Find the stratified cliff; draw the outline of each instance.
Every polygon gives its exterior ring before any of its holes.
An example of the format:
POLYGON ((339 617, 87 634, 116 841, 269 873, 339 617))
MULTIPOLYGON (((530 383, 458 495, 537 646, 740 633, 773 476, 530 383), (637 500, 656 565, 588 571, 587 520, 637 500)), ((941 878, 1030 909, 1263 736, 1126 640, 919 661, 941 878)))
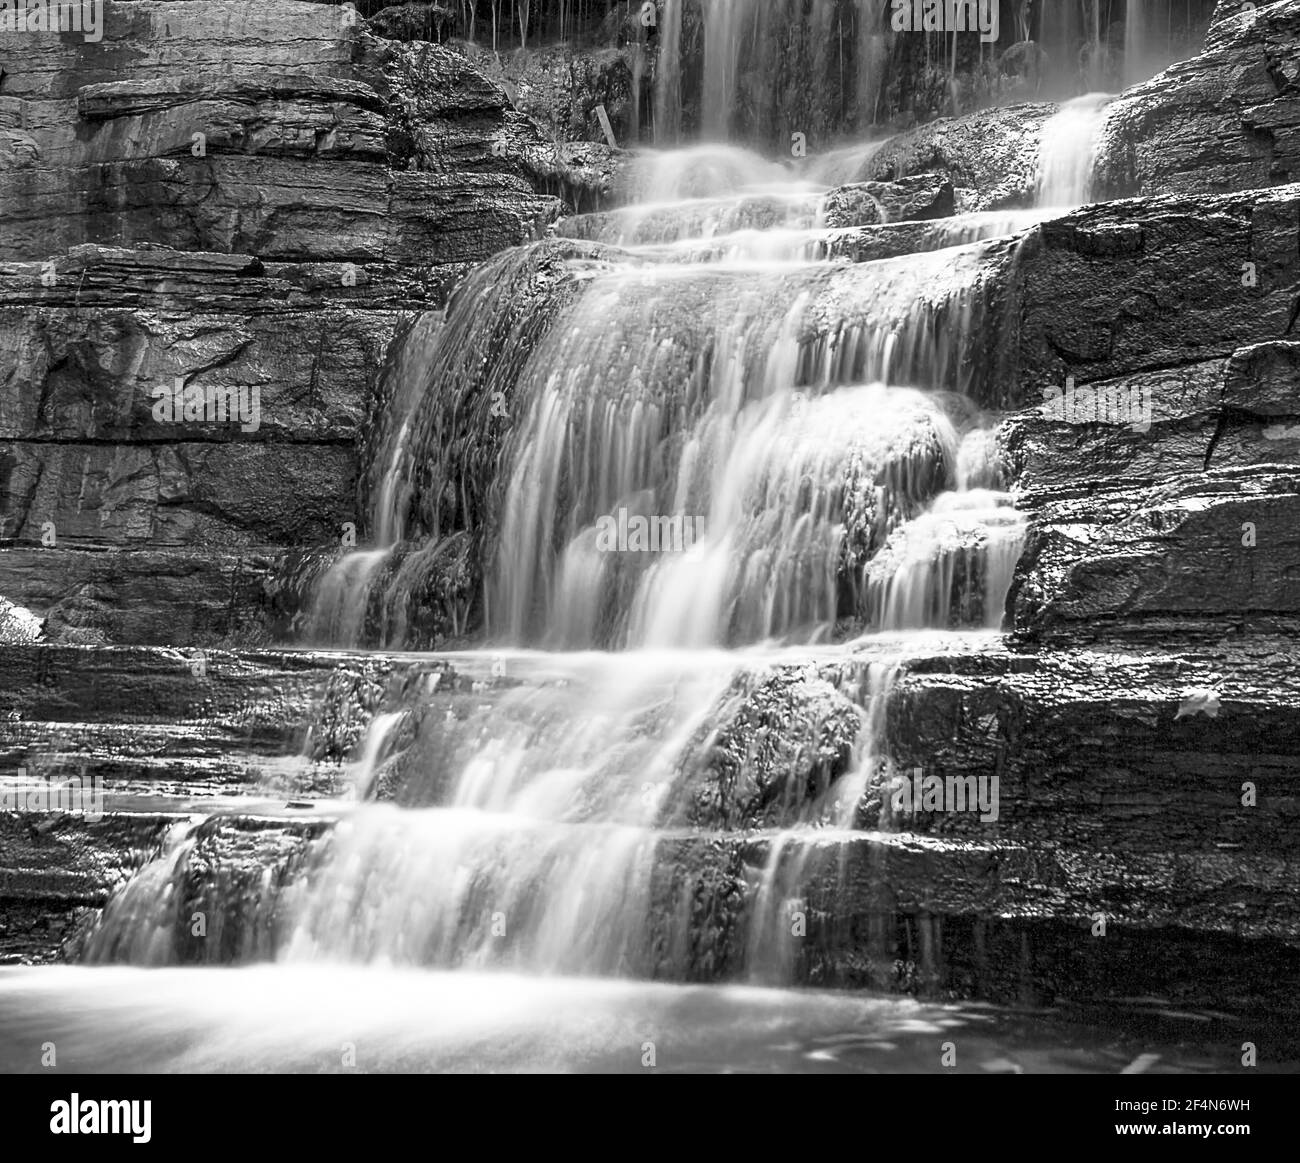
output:
POLYGON ((272 0, 267 3, 108 3, 104 39, 13 34, 6 38, 0 108, 0 398, 0 595, 40 611, 56 640, 175 644, 264 639, 269 594, 265 584, 293 549, 340 542, 356 524, 357 451, 386 347, 404 312, 440 305, 453 281, 490 254, 539 235, 560 210, 557 198, 541 193, 523 156, 541 141, 500 90, 449 49, 380 41, 348 9, 272 0), (185 420, 157 407, 157 389, 177 387, 205 404, 185 420), (258 407, 256 422, 234 421, 206 404, 229 391, 258 407))

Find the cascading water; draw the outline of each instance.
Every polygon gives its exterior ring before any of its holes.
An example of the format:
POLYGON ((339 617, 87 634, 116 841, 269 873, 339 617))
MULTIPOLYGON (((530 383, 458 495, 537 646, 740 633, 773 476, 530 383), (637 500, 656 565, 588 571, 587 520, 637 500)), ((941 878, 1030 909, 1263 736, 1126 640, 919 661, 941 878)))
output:
POLYGON ((821 147, 915 115, 964 113, 1011 100, 1065 100, 1082 94, 1139 84, 1195 50, 1203 38, 1216 0, 1002 0, 996 41, 945 30, 936 6, 926 5, 915 30, 899 31, 900 6, 887 0, 665 0, 660 10, 655 69, 653 142, 671 148, 688 139, 743 141, 767 149, 788 150, 794 132, 821 147))
POLYGON ((876 121, 893 36, 889 24, 890 0, 763 0, 666 0, 661 11, 655 94, 654 142, 660 146, 674 146, 683 138, 683 108, 689 103, 698 109, 698 137, 718 143, 735 139, 739 121, 748 140, 788 139, 787 122, 808 134, 829 135, 850 127, 861 132, 876 121), (691 38, 684 34, 686 21, 695 18, 699 31, 691 38))
POLYGON ((1002 4, 998 40, 988 43, 944 28, 942 19, 910 31, 897 31, 899 5, 882 0, 665 0, 660 18, 654 99, 654 143, 669 148, 692 136, 715 142, 740 139, 767 148, 788 149, 793 132, 821 145, 915 113, 961 113, 1006 101, 1008 78, 1016 77, 1018 100, 1060 99, 1139 83, 1190 53, 1203 37, 1215 0, 1028 0, 1002 4))
POLYGON ((1091 93, 1065 102, 1058 112, 1044 124, 1036 198, 1039 207, 1070 208, 1090 201, 1092 175, 1099 136, 1112 95, 1103 93, 1091 93))
POLYGON ((742 25, 756 11, 756 6, 746 4, 741 0, 708 0, 704 7, 704 62, 703 135, 708 139, 723 141, 729 136, 730 118, 735 100, 740 53, 742 25))
POLYGON ((681 55, 682 13, 685 0, 664 0, 656 70, 654 139, 659 144, 671 146, 678 144, 681 130, 681 55))
POLYGON ((343 558, 321 587, 316 628, 324 635, 407 646, 449 553, 481 564, 491 651, 439 656, 460 678, 417 683, 373 717, 333 824, 271 869, 227 886, 207 881, 219 820, 180 828, 165 852, 109 905, 85 944, 85 959, 175 963, 186 955, 175 935, 198 888, 217 909, 227 897, 233 955, 288 963, 349 962, 616 976, 789 981, 804 973, 789 939, 791 912, 833 913, 838 887, 890 829, 887 706, 908 655, 938 648, 926 628, 984 633, 997 629, 1021 542, 1021 525, 1001 475, 992 416, 971 396, 970 343, 986 316, 977 243, 862 264, 827 259, 823 183, 726 147, 702 147, 647 158, 648 204, 567 224, 568 235, 500 256, 468 279, 446 312, 421 318, 393 348, 383 391, 385 408, 367 479, 376 545, 343 558), (799 240, 774 259, 761 241, 770 232, 799 240))
POLYGON ((1147 5, 1141 0, 1127 0, 1125 18, 1125 57, 1124 80, 1125 86, 1134 84, 1143 79, 1147 74, 1145 65, 1147 5))
MULTIPOLYGON (((1124 0, 1122 17, 1124 26, 1124 63, 1122 80, 1125 87, 1140 83, 1154 76, 1175 61, 1185 59, 1203 40, 1206 23, 1215 6, 1212 0, 1124 0)), ((1112 3, 1112 20, 1118 16, 1117 4, 1112 3)))

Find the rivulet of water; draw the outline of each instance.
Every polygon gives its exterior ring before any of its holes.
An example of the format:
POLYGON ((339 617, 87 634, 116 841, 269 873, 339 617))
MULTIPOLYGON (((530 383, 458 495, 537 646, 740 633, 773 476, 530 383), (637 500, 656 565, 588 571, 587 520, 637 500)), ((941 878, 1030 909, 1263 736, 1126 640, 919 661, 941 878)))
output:
POLYGON ((1098 140, 1105 117, 1105 107, 1112 98, 1110 94, 1095 92, 1069 100, 1043 125, 1041 160, 1037 186, 1037 203, 1043 207, 1072 207, 1090 201, 1092 174, 1098 140))

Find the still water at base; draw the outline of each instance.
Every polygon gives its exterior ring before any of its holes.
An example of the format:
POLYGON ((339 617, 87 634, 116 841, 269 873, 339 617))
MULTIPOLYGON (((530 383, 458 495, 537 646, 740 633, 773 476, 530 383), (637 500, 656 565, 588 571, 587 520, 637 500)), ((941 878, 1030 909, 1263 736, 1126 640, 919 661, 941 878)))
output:
MULTIPOLYGON (((1224 1055, 1223 1033, 1196 1019, 1192 1043, 1176 1021, 1149 1014, 1153 1038, 1144 1040, 1073 1022, 1049 1011, 1016 1011, 974 1004, 944 1005, 860 993, 770 989, 744 986, 686 986, 613 979, 317 966, 204 969, 48 967, 0 969, 0 1071, 99 1073, 172 1072, 430 1072, 1015 1073, 1228 1072, 1236 1061, 1224 1055), (53 1067, 41 1063, 53 1043, 53 1067)), ((1140 1027, 1131 1013, 1124 1016, 1129 1029, 1140 1027)))

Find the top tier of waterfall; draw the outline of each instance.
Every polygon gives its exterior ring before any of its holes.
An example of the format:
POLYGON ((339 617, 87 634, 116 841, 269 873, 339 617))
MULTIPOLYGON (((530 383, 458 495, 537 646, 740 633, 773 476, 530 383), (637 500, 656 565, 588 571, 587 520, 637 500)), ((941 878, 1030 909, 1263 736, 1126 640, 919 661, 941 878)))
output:
POLYGON ((652 138, 657 145, 669 147, 690 141, 742 141, 765 148, 788 148, 793 133, 820 144, 870 132, 870 128, 1020 101, 1070 99, 1090 92, 1115 91, 1153 76, 1200 45, 1215 0, 1027 0, 1023 3, 939 0, 663 0, 655 45, 652 138))
MULTIPOLYGON (((639 152, 626 175, 630 205, 564 219, 546 240, 499 255, 464 281, 445 313, 423 316, 393 344, 365 478, 370 544, 338 562, 321 583, 311 635, 324 644, 430 645, 482 627, 495 642, 558 648, 715 647, 768 641, 817 642, 865 629, 998 625, 1021 531, 988 435, 998 420, 984 410, 1000 398, 999 321, 1008 304, 988 279, 998 239, 1089 200, 1094 159, 1110 97, 1095 91, 1066 100, 1041 128, 1035 207, 914 221, 876 261, 861 261, 860 247, 908 211, 906 177, 889 189, 862 184, 884 139, 868 132, 828 150, 761 155, 727 140, 639 152), (966 479, 960 461, 975 446, 987 461, 978 481, 966 479)), ((659 46, 660 127, 668 130, 690 53, 704 53, 704 124, 716 138, 735 138, 737 108, 757 108, 750 84, 782 85, 781 45, 799 62, 852 14, 861 48, 853 83, 866 95, 876 26, 887 14, 878 0, 748 3, 737 0, 665 0, 659 46)), ((1114 5, 1092 4, 1097 44, 1114 5)), ((1038 11, 1021 33, 1052 32, 1052 18, 1038 11)), ((1130 5, 1132 17, 1146 23, 1161 6, 1130 5)))

